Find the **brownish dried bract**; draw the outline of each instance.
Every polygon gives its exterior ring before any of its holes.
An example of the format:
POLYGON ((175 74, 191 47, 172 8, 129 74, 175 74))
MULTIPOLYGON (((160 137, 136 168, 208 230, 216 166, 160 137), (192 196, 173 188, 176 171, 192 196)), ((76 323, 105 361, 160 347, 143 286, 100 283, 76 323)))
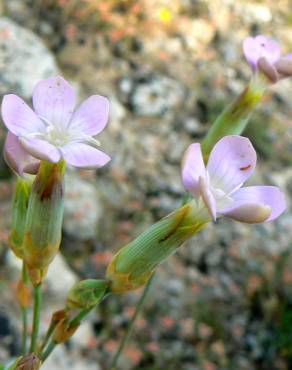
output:
POLYGON ((67 341, 68 339, 72 337, 80 325, 81 324, 72 325, 71 322, 70 315, 68 312, 66 316, 57 323, 53 336, 53 338, 54 342, 59 343, 63 343, 67 341))
POLYGON ((27 284, 20 280, 17 286, 16 294, 17 296, 18 301, 20 305, 20 306, 25 308, 29 307, 31 302, 32 290, 30 284, 27 284))

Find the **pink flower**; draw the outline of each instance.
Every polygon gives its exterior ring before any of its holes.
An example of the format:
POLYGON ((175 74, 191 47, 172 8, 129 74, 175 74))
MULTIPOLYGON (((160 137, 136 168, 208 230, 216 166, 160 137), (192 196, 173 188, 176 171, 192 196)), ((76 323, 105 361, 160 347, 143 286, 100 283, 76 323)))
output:
POLYGON ((12 170, 21 177, 25 177, 25 173, 32 174, 36 174, 38 170, 40 162, 39 160, 31 156, 22 146, 19 140, 15 135, 10 132, 8 132, 5 143, 4 148, 4 157, 7 163, 12 170))
POLYGON ((249 139, 241 136, 227 136, 218 141, 211 152, 206 168, 204 163, 200 143, 191 144, 185 154, 182 167, 182 179, 185 189, 192 194, 197 201, 206 207, 213 220, 218 217, 225 216, 241 222, 250 223, 259 223, 274 220, 284 211, 286 206, 283 193, 277 187, 271 186, 256 186, 242 187, 243 183, 249 178, 254 171, 256 164, 256 153, 249 139))
POLYGON ((263 35, 259 35, 255 37, 248 37, 244 40, 243 45, 243 50, 246 58, 249 64, 256 70, 260 58, 265 58, 269 63, 273 65, 279 60, 281 55, 281 51, 279 43, 273 39, 263 35))
POLYGON ((255 72, 259 69, 273 82, 275 82, 282 78, 288 77, 292 75, 292 56, 291 54, 281 57, 281 49, 279 43, 273 39, 263 35, 259 35, 255 37, 248 37, 244 40, 243 45, 243 51, 246 58, 248 62, 255 72))
POLYGON ((56 163, 63 158, 69 165, 82 168, 96 168, 105 165, 111 159, 108 155, 97 149, 99 142, 92 137, 103 131, 108 121, 109 105, 107 98, 98 95, 94 95, 88 98, 74 111, 76 98, 74 90, 70 84, 61 77, 57 76, 39 82, 36 86, 33 93, 33 110, 19 97, 13 94, 5 95, 2 104, 2 118, 10 133, 5 146, 5 154, 9 163, 18 173, 25 170, 23 163, 23 155, 28 163, 35 163, 34 158, 38 160, 45 160, 56 163))

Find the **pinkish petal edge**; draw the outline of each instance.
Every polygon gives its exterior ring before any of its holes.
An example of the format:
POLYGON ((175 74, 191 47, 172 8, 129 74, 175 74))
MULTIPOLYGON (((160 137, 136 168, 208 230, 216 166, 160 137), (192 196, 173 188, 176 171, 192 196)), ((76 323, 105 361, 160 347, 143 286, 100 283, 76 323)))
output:
POLYGON ((192 194, 195 198, 199 198, 200 194, 200 190, 199 179, 200 176, 205 178, 206 172, 202 154, 201 147, 199 143, 195 143, 190 145, 186 151, 183 158, 182 163, 182 181, 184 186, 186 190, 192 194))
POLYGON ((65 128, 68 124, 74 111, 76 100, 75 89, 61 76, 55 76, 38 82, 33 92, 33 104, 35 111, 38 115, 54 125, 59 125, 65 128))
POLYGON ((228 194, 240 187, 252 174, 255 170, 257 157, 254 149, 249 139, 248 138, 236 135, 230 135, 232 136, 227 136, 218 141, 211 152, 207 166, 207 170, 210 177, 210 182, 213 188, 218 188, 228 194))

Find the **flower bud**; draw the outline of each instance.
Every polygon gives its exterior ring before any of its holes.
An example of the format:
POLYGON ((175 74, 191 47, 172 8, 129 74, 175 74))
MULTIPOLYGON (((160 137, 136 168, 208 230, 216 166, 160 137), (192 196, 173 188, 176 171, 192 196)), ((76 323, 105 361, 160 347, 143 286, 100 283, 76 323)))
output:
POLYGON ((16 370, 39 370, 41 366, 41 362, 40 361, 36 355, 32 353, 33 354, 26 355, 20 358, 17 363, 15 369, 16 370))
POLYGON ((211 220, 205 208, 200 205, 195 201, 192 201, 165 217, 153 225, 133 241, 124 247, 114 256, 107 269, 107 278, 111 281, 110 292, 118 293, 133 290, 138 288, 146 283, 158 265, 177 250, 182 244, 205 226, 211 220))
POLYGON ((100 302, 104 297, 109 287, 109 282, 104 280, 87 279, 89 280, 84 280, 79 282, 69 291, 66 305, 68 309, 87 309, 92 308, 100 302))
POLYGON ((230 135, 240 135, 245 129, 254 110, 262 98, 266 88, 266 84, 260 76, 255 76, 237 98, 232 102, 226 108, 215 121, 211 127, 202 143, 202 152, 207 159, 213 147, 222 137, 230 135))
POLYGON ((31 280, 34 285, 41 283, 45 276, 49 265, 52 261, 60 247, 64 205, 64 182, 65 162, 53 163, 42 161, 39 170, 32 187, 27 213, 23 249, 24 247, 24 258, 27 265, 31 280))
POLYGON ((29 198, 31 190, 32 182, 30 179, 25 179, 18 176, 14 195, 12 207, 12 222, 11 233, 9 237, 9 244, 12 250, 16 256, 22 259, 23 257, 23 242, 25 226, 27 210, 28 206, 29 198))

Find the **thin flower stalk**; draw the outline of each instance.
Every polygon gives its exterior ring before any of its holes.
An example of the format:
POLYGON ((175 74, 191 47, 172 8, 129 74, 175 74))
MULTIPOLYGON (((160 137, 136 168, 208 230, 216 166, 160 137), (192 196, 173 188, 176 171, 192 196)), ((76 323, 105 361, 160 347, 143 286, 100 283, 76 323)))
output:
POLYGON ((115 355, 112 362, 111 369, 112 370, 117 370, 118 361, 131 335, 134 328, 135 323, 141 312, 143 306, 149 293, 154 279, 155 274, 154 272, 146 284, 144 288, 141 296, 138 302, 134 313, 131 319, 127 329, 124 334, 120 342, 119 346, 115 355))
POLYGON ((29 278, 26 266, 24 262, 23 261, 22 274, 22 282, 24 287, 26 291, 25 295, 26 295, 25 299, 21 301, 22 321, 22 355, 26 354, 27 350, 28 336, 28 307, 30 299, 30 289, 29 284, 30 286, 29 278))
POLYGON ((33 322, 32 335, 31 340, 30 353, 37 353, 38 347, 37 348, 38 342, 38 337, 40 325, 41 306, 42 302, 42 287, 40 283, 39 285, 35 286, 34 289, 34 301, 33 322))

